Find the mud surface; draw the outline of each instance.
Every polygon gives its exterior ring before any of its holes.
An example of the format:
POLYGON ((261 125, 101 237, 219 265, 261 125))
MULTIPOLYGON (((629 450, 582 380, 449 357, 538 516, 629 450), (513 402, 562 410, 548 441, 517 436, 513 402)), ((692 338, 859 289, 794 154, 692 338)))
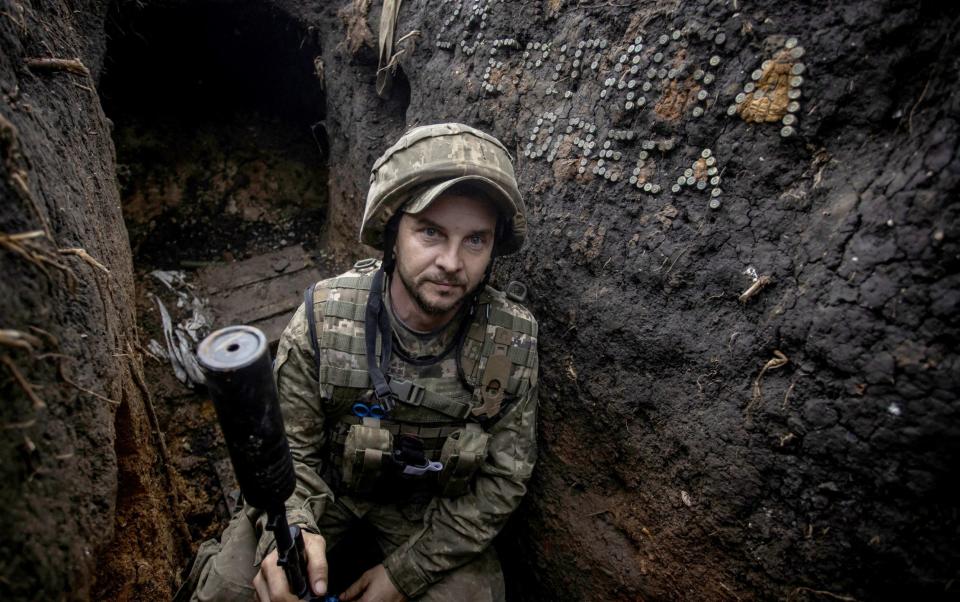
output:
POLYGON ((162 598, 175 587, 191 546, 219 530, 226 513, 213 460, 221 450, 208 404, 140 351, 157 327, 146 271, 255 255, 298 241, 332 272, 368 252, 354 243, 371 164, 407 126, 452 119, 490 130, 514 151, 533 238, 518 256, 500 262, 497 278, 525 280, 541 329, 541 456, 528 498, 499 541, 512 600, 942 599, 957 597, 959 509, 949 484, 959 467, 958 242, 957 11, 899 0, 814 5, 806 10, 776 2, 683 1, 653 5, 593 2, 404 2, 396 29, 399 55, 390 98, 375 94, 379 2, 266 2, 121 2, 109 10, 97 1, 80 10, 55 2, 13 6, 1 14, 0 233, 51 229, 37 244, 77 273, 73 289, 64 270, 46 265, 49 276, 7 246, 0 250, 0 276, 15 291, 0 302, 0 327, 34 334, 36 343, 0 347, 46 403, 39 411, 7 365, 0 368, 3 467, 2 520, 21 526, 2 539, 1 597, 162 598), (93 77, 24 66, 37 56, 81 57, 93 77), (142 389, 153 392, 170 462, 164 464, 142 389), (67 384, 51 352, 74 358, 65 375, 100 397, 67 384), (82 247, 111 271, 109 275, 83 259, 56 249, 82 247))

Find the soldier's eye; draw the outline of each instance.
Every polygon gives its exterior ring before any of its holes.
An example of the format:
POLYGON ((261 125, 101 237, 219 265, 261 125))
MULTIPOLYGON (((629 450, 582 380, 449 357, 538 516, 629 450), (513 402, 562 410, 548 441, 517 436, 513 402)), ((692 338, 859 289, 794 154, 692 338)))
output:
POLYGON ((435 228, 431 227, 426 227, 423 231, 424 234, 429 237, 433 237, 438 235, 438 231, 435 228))

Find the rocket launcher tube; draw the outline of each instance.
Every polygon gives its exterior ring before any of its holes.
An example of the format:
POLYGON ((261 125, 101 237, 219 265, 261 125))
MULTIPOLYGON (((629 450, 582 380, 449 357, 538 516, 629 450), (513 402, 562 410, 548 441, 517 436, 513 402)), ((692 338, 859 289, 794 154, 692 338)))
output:
POLYGON ((244 497, 252 506, 265 510, 268 515, 267 529, 273 532, 277 541, 278 563, 284 570, 292 593, 303 599, 313 600, 306 577, 306 563, 302 534, 299 527, 287 525, 285 503, 295 490, 296 478, 279 404, 266 337, 258 328, 240 325, 227 327, 213 332, 200 343, 197 353, 228 449, 233 466, 244 497))

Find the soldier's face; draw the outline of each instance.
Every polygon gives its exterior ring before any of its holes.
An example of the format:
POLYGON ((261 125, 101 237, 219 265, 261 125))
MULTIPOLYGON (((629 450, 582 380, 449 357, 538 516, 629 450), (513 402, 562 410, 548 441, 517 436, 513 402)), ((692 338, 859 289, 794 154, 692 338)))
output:
MULTIPOLYGON (((454 193, 440 195, 427 209, 415 215, 403 214, 399 224, 396 242, 397 274, 404 287, 399 296, 409 295, 409 299, 425 318, 431 317, 445 319, 452 316, 463 301, 480 283, 492 256, 496 223, 496 211, 487 201, 454 193)), ((394 299, 395 303, 404 299, 394 299)))

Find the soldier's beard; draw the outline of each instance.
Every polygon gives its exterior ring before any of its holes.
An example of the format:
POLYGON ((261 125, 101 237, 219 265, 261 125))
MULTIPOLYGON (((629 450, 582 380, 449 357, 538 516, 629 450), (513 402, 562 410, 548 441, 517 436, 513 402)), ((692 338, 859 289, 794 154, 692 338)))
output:
POLYGON ((427 315, 436 316, 446 314, 460 307, 464 300, 474 291, 465 289, 466 283, 455 279, 442 277, 432 278, 425 275, 418 278, 413 278, 406 274, 397 261, 395 272, 399 277, 404 287, 419 309, 427 315), (428 283, 436 281, 453 284, 462 287, 463 293, 457 297, 452 297, 445 303, 435 303, 428 300, 424 294, 423 289, 428 283))

